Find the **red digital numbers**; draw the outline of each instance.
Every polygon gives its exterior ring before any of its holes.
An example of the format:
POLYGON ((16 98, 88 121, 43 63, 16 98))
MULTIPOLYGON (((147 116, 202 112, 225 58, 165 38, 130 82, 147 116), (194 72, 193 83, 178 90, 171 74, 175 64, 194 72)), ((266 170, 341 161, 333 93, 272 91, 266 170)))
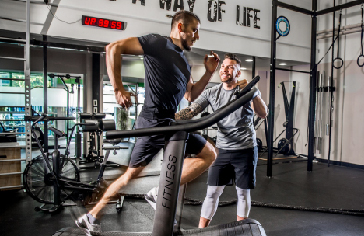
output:
POLYGON ((111 21, 104 19, 99 19, 98 26, 101 27, 105 28, 109 28, 109 22, 111 21))
POLYGON ((90 25, 105 28, 115 29, 122 30, 124 29, 124 23, 122 22, 116 21, 100 18, 91 17, 87 16, 82 16, 82 24, 85 25, 90 25))
POLYGON ((105 28, 108 28, 109 26, 109 20, 104 20, 104 24, 103 24, 105 28))
POLYGON ((85 17, 84 21, 82 22, 86 25, 96 25, 96 18, 92 17, 85 17))

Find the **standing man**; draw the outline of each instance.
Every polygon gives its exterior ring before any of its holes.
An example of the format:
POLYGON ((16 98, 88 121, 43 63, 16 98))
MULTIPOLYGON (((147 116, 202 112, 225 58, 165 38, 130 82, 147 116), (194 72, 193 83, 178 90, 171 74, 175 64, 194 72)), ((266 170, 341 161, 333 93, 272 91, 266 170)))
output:
MULTIPOLYGON (((219 201, 219 197, 223 192, 224 187, 229 184, 234 180, 237 192, 237 222, 248 217, 251 207, 251 202, 250 189, 255 188, 255 175, 258 158, 258 152, 256 140, 256 135, 253 122, 254 111, 261 118, 267 117, 267 108, 258 91, 253 98, 252 103, 248 103, 225 118, 218 122, 218 129, 216 144, 218 151, 218 156, 209 170, 208 177, 208 187, 206 197, 202 206, 199 228, 204 228, 208 226, 217 209, 219 201)), ((201 112, 209 105, 211 106, 214 111, 227 104, 235 97, 234 92, 247 85, 247 80, 237 81, 240 75, 240 61, 233 53, 225 54, 225 58, 221 65, 219 73, 222 83, 204 91, 199 98, 192 103, 192 105, 180 111, 175 117, 176 119, 189 119, 201 112)))
MULTIPOLYGON (((117 102, 124 108, 128 108, 132 105, 130 92, 125 91, 121 78, 121 54, 143 55, 145 70, 145 102, 136 124, 136 128, 145 128, 161 126, 168 126, 177 110, 178 105, 183 97, 192 102, 198 97, 205 88, 219 64, 219 56, 213 52, 211 57, 205 56, 204 61, 206 71, 199 81, 194 84, 191 75, 191 68, 184 54, 184 50, 190 50, 195 41, 199 39, 199 33, 200 21, 197 15, 187 11, 180 11, 173 16, 170 37, 164 37, 157 34, 151 34, 139 37, 134 37, 120 40, 110 44, 106 48, 107 69, 110 81, 113 86, 117 102)), ((129 167, 126 172, 110 185, 99 202, 89 213, 82 216, 76 221, 77 226, 89 234, 98 235, 102 231, 96 220, 101 210, 115 194, 131 180, 136 177, 163 147, 165 143, 165 137, 161 135, 153 135, 155 136, 138 138, 132 152, 129 167)), ((190 135, 187 141, 186 153, 197 154, 194 158, 185 158, 181 180, 181 185, 194 179, 209 167, 215 159, 216 155, 214 147, 199 135, 190 135)))

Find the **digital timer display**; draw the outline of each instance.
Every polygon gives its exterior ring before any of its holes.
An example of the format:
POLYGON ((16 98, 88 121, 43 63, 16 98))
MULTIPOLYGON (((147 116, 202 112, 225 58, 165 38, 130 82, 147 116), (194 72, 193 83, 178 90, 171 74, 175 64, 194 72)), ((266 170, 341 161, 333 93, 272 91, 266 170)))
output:
POLYGON ((83 15, 82 18, 82 25, 87 25, 94 26, 98 27, 111 29, 124 30, 126 27, 126 23, 124 22, 107 19, 101 18, 92 17, 83 15))

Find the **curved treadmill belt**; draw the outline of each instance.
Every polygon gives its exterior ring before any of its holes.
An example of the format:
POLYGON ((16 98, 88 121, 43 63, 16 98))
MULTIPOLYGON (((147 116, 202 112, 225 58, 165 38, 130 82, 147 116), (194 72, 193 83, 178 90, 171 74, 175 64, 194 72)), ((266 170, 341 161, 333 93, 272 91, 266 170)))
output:
MULTIPOLYGON (((208 227, 204 229, 193 229, 174 233, 174 236, 266 236, 264 229, 258 221, 251 219, 247 219, 238 222, 234 222, 208 227)), ((111 231, 109 232, 103 232, 100 236, 150 236, 153 234, 150 232, 127 232, 111 231)), ((63 228, 52 235, 55 236, 84 236, 85 232, 78 228, 63 228)))

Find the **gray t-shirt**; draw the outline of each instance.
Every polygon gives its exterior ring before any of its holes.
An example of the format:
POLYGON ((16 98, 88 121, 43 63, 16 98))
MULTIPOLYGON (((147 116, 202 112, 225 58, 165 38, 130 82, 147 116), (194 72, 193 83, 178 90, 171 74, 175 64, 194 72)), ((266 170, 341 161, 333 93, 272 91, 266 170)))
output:
MULTIPOLYGON (((256 135, 253 122, 254 112, 251 106, 251 102, 249 102, 226 117, 217 123, 219 129, 217 135, 216 147, 227 150, 237 150, 250 148, 257 146, 256 139, 256 135)), ((205 90, 194 102, 200 104, 204 110, 209 104, 214 111, 225 105, 230 101, 236 98, 233 94, 239 88, 237 87, 231 90, 225 90, 221 84, 205 90)))

